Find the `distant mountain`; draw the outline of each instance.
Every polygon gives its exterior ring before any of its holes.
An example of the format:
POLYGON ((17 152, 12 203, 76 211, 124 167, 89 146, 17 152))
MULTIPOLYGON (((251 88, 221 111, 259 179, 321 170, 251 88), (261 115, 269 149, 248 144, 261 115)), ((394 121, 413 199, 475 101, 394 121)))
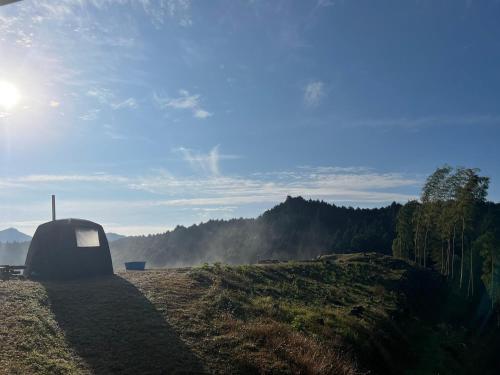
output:
POLYGON ((7 228, 9 229, 1 230, 0 233, 0 243, 4 243, 21 242, 31 241, 31 236, 25 234, 21 232, 14 228, 7 228))
POLYGON ((113 242, 120 239, 125 238, 126 236, 119 234, 110 232, 105 234, 108 240, 108 242, 113 242))
POLYGON ((396 219, 400 206, 397 202, 383 208, 365 209, 338 206, 321 201, 306 200, 301 197, 287 197, 286 201, 267 211, 257 218, 253 219, 211 220, 205 223, 188 227, 178 226, 172 231, 161 234, 145 236, 131 236, 115 241, 110 245, 114 264, 119 266, 128 261, 147 261, 148 265, 155 267, 187 266, 204 263, 221 262, 235 264, 253 263, 266 259, 310 259, 321 254, 361 251, 375 251, 390 255, 396 219))

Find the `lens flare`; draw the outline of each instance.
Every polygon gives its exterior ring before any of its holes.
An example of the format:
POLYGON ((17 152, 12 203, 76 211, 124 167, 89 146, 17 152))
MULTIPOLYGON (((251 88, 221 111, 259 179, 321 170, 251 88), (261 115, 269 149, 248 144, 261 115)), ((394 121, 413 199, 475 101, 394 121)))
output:
POLYGON ((19 102, 20 98, 20 93, 16 86, 9 82, 4 81, 0 81, 0 106, 5 110, 11 109, 19 102))

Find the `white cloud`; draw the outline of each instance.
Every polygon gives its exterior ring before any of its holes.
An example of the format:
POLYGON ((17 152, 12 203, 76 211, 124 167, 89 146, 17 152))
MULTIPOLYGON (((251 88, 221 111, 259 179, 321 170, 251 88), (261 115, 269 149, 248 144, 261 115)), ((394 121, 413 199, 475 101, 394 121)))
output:
MULTIPOLYGON (((108 108, 115 110, 129 109, 130 110, 138 108, 138 103, 136 99, 132 97, 122 100, 117 99, 115 93, 109 89, 101 87, 95 87, 88 90, 85 94, 89 97, 95 99, 99 104, 101 108, 94 108, 89 110, 84 114, 80 116, 81 120, 90 121, 96 120, 99 116, 101 109, 108 108)), ((112 134, 111 138, 116 139, 121 138, 118 136, 117 138, 117 133, 108 131, 107 133, 108 135, 112 134)))
POLYGON ((87 91, 86 94, 88 96, 96 99, 99 103, 103 104, 110 105, 110 102, 114 99, 114 95, 111 90, 104 88, 100 87, 96 87, 87 91))
POLYGON ((138 105, 137 101, 133 98, 129 98, 121 102, 112 104, 111 105, 113 109, 120 109, 124 108, 135 109, 139 106, 138 105))
POLYGON ((167 18, 176 19, 179 25, 186 27, 192 25, 191 10, 191 0, 161 0, 157 1, 145 0, 138 0, 144 10, 150 17, 152 21, 157 27, 161 27, 167 18))
POLYGON ((178 177, 159 171, 143 176, 123 176, 104 173, 84 174, 39 174, 0 179, 0 189, 4 190, 25 188, 36 189, 39 184, 55 184, 60 187, 67 183, 81 183, 83 192, 87 183, 89 187, 95 188, 96 184, 110 184, 109 189, 146 191, 169 199, 150 201, 150 205, 231 205, 274 201, 278 202, 288 195, 300 195, 344 202, 388 202, 394 200, 404 201, 415 196, 393 190, 418 186, 421 182, 417 177, 410 177, 397 173, 380 173, 360 168, 336 169, 336 167, 302 167, 294 170, 254 174, 248 177, 221 175, 218 163, 221 157, 217 146, 207 154, 201 154, 185 148, 180 148, 176 151, 183 153, 184 159, 194 167, 208 172, 206 176, 178 177))
POLYGON ((373 119, 346 121, 344 126, 377 127, 399 127, 411 129, 416 129, 428 127, 443 126, 471 126, 500 125, 500 115, 495 115, 469 114, 471 115, 441 115, 417 117, 405 117, 395 118, 373 119))
POLYGON ((99 117, 100 109, 95 108, 87 111, 87 112, 80 116, 80 119, 84 121, 93 121, 97 119, 99 117))
POLYGON ((114 140, 126 140, 130 138, 126 135, 122 133, 115 127, 109 124, 105 124, 103 125, 104 129, 104 133, 110 138, 114 140))
POLYGON ((116 183, 120 183, 127 182, 128 178, 120 176, 100 173, 93 174, 86 175, 76 174, 60 175, 50 174, 46 174, 28 175, 15 178, 10 181, 14 181, 24 183, 43 183, 66 182, 95 182, 116 183))
MULTIPOLYGON (((271 202, 278 202, 288 195, 301 195, 312 198, 319 198, 341 202, 372 203, 379 203, 412 199, 414 195, 394 191, 402 188, 415 187, 421 182, 417 179, 396 173, 379 173, 359 168, 352 168, 352 170, 337 170, 333 167, 306 168, 306 166, 296 170, 261 174, 254 174, 250 177, 211 175, 205 177, 187 178, 176 178, 171 175, 167 176, 147 177, 131 183, 128 187, 160 195, 171 194, 175 191, 181 192, 180 197, 161 201, 156 204, 180 206, 185 205, 232 205, 271 202)), ((209 159, 208 155, 201 157, 187 152, 186 159, 196 167, 200 164, 208 168, 209 159)))
POLYGON ((189 26, 192 24, 191 13, 191 1, 189 0, 98 0, 85 1, 79 0, 65 0, 57 2, 50 0, 34 0, 25 5, 23 10, 34 13, 32 21, 40 23, 49 20, 65 21, 69 19, 76 20, 83 18, 82 14, 89 10, 94 9, 103 12, 118 7, 127 8, 131 11, 142 10, 156 27, 160 27, 169 19, 176 20, 182 26, 189 26))
POLYGON ((331 0, 318 0, 317 3, 317 7, 321 8, 324 7, 329 7, 335 5, 335 2, 331 0))
POLYGON ((179 90, 180 97, 175 98, 171 99, 167 99, 163 102, 166 107, 170 107, 178 109, 196 109, 199 105, 199 101, 200 95, 190 95, 187 90, 179 90))
POLYGON ((115 93, 109 89, 101 87, 95 87, 86 91, 86 96, 96 99, 101 105, 109 107, 115 110, 126 108, 132 109, 136 109, 138 107, 138 103, 136 99, 132 97, 122 100, 117 99, 115 93))
POLYGON ((205 110, 201 109, 197 109, 196 111, 195 109, 194 116, 197 118, 203 119, 209 117, 213 115, 209 112, 205 110))
POLYGON ((179 152, 183 155, 183 159, 189 163, 194 170, 200 170, 206 173, 214 175, 219 175, 220 172, 219 165, 220 156, 219 151, 219 146, 217 145, 211 149, 209 153, 205 154, 197 152, 187 148, 181 147, 173 150, 179 152))
POLYGON ((311 82, 305 87, 304 92, 304 101, 307 106, 312 107, 317 106, 320 102, 324 96, 324 83, 320 81, 314 81, 316 82, 311 82))
POLYGON ((207 111, 201 107, 200 100, 201 96, 198 94, 190 94, 188 90, 181 89, 179 92, 179 96, 175 98, 163 97, 159 96, 158 94, 154 93, 153 98, 156 104, 162 108, 171 108, 181 110, 188 110, 192 112, 193 116, 200 119, 204 119, 213 115, 213 114, 207 111))

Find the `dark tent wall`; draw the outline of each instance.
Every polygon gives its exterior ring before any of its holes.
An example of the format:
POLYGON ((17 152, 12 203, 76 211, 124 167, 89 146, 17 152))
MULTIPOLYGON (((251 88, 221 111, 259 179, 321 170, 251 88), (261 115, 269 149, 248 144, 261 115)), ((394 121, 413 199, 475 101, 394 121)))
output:
POLYGON ((34 235, 27 254, 25 275, 31 278, 46 279, 68 279, 86 277, 109 275, 113 274, 113 267, 108 242, 102 226, 87 220, 75 219, 65 219, 48 222, 39 226, 34 235))

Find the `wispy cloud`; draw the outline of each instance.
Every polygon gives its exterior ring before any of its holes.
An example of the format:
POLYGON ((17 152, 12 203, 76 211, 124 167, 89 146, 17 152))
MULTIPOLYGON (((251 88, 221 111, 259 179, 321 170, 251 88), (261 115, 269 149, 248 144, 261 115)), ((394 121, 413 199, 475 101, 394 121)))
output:
POLYGON ((312 107, 318 106, 324 96, 324 83, 320 81, 316 81, 314 82, 310 82, 304 89, 304 102, 307 106, 312 107))
POLYGON ((204 119, 213 115, 209 112, 203 109, 199 108, 194 111, 194 116, 197 118, 204 119))
POLYGON ((194 117, 201 119, 207 118, 213 115, 213 114, 202 108, 200 103, 201 99, 201 94, 191 94, 186 90, 182 89, 178 91, 179 96, 174 98, 167 97, 163 97, 155 93, 154 92, 153 98, 155 103, 161 108, 171 108, 179 110, 188 110, 192 113, 194 117))
POLYGON ((134 11, 138 11, 142 10, 150 19, 155 26, 160 27, 169 19, 176 20, 182 26, 189 26, 192 24, 191 13, 191 0, 158 0, 154 1, 148 0, 93 0, 89 1, 75 0, 67 0, 56 2, 49 0, 33 0, 23 7, 29 12, 33 11, 37 15, 32 20, 39 23, 48 20, 54 20, 63 21, 69 19, 80 18, 81 14, 88 10, 93 9, 104 11, 119 7, 130 8, 134 11))
POLYGON ((93 121, 97 119, 99 117, 100 109, 95 108, 89 110, 85 113, 80 116, 80 119, 84 121, 93 121))
POLYGON ((466 115, 440 115, 417 117, 405 117, 395 118, 354 120, 350 121, 345 121, 345 126, 374 127, 398 127, 412 129, 441 126, 478 126, 491 125, 500 126, 500 115, 480 114, 468 114, 466 115))
POLYGON ((120 102, 111 104, 112 108, 115 109, 124 109, 122 108, 136 109, 138 106, 137 100, 133 98, 129 98, 125 100, 120 102))
POLYGON ((127 108, 130 109, 135 109, 138 107, 138 103, 136 99, 132 97, 123 100, 119 100, 116 94, 111 90, 106 88, 100 87, 95 87, 90 89, 86 92, 86 96, 94 99, 100 104, 108 107, 115 110, 127 108))
POLYGON ((335 5, 335 1, 331 0, 318 0, 317 3, 317 7, 321 8, 324 7, 329 7, 335 5))
POLYGON ((109 124, 104 124, 103 126, 105 135, 114 140, 126 140, 130 138, 126 135, 118 131, 115 126, 113 126, 109 124))
MULTIPOLYGON (((184 27, 192 26, 191 9, 191 0, 160 0, 156 1, 146 0, 136 0, 150 17, 155 26, 160 27, 164 24, 166 19, 173 19, 177 20, 178 24, 184 27)), ((114 0, 117 1, 121 0, 114 0)))
MULTIPOLYGON (((258 175, 254 174, 248 177, 213 175, 202 178, 176 178, 172 176, 165 176, 141 179, 139 183, 133 183, 128 186, 134 189, 143 190, 160 195, 171 193, 177 189, 182 190, 184 198, 166 200, 161 204, 170 205, 218 205, 227 204, 231 205, 270 202, 278 202, 287 195, 303 195, 309 197, 340 201, 361 203, 388 202, 394 200, 404 201, 414 197, 405 193, 394 191, 402 188, 415 187, 420 183, 419 179, 396 173, 386 173, 382 174, 367 170, 346 171, 331 169, 327 167, 303 167, 292 171, 283 171, 258 175)), ((194 157, 194 162, 198 162, 198 158, 194 157)))
MULTIPOLYGON (((177 224, 187 224, 211 218, 227 218, 252 209, 255 215, 260 214, 262 206, 269 207, 284 200, 287 195, 298 196, 357 206, 374 206, 396 201, 404 202, 415 197, 410 191, 416 191, 421 182, 419 178, 398 173, 381 173, 367 168, 326 166, 296 168, 289 170, 251 174, 247 176, 222 175, 217 163, 221 156, 217 147, 206 155, 184 150, 186 160, 198 168, 207 168, 207 175, 185 176, 176 176, 161 170, 151 171, 144 175, 131 175, 127 176, 104 173, 80 174, 39 174, 0 179, 0 190, 4 196, 22 191, 36 192, 37 197, 45 197, 55 192, 64 192, 65 197, 57 206, 62 215, 77 215, 90 218, 103 223, 113 223, 111 227, 120 228, 120 232, 132 233, 125 228, 141 227, 148 233, 147 227, 159 227, 164 222, 164 230, 177 224), (90 192, 101 191, 101 196, 93 199, 71 200, 67 198, 76 189, 82 197, 90 192)), ((47 200, 15 204, 7 201, 0 205, 0 222, 26 221, 41 222, 45 221, 50 208, 47 200)))
MULTIPOLYGON (((288 171, 268 172, 264 174, 253 174, 246 177, 221 175, 218 164, 220 157, 217 146, 205 155, 195 153, 191 150, 180 148, 179 152, 183 153, 185 160, 197 168, 205 168, 209 174, 205 176, 187 177, 178 177, 159 171, 143 176, 126 176, 103 173, 85 174, 39 174, 0 179, 0 189, 6 189, 22 187, 36 188, 37 184, 54 184, 75 183, 92 184, 93 189, 96 183, 115 184, 117 189, 134 190, 141 190, 161 196, 169 196, 173 199, 155 201, 150 204, 181 205, 196 205, 227 204, 231 205, 274 201, 278 202, 288 195, 301 195, 345 202, 384 202, 410 199, 414 196, 392 190, 418 186, 421 182, 418 178, 397 173, 379 173, 361 168, 313 167, 303 167, 288 171)), ((83 192, 86 186, 81 186, 83 192)))
POLYGON ((233 155, 220 154, 219 149, 219 144, 211 149, 208 153, 204 153, 187 148, 183 147, 179 147, 174 149, 173 151, 181 154, 184 160, 189 163, 192 168, 196 171, 200 171, 206 174, 212 175, 216 176, 220 174, 220 168, 219 164, 221 159, 236 159, 240 157, 233 155))
POLYGON ((112 91, 108 89, 100 87, 94 87, 96 88, 89 89, 86 93, 87 96, 94 98, 100 103, 103 104, 110 105, 111 101, 114 99, 114 95, 112 91))
POLYGON ((69 174, 65 175, 65 174, 60 175, 56 174, 44 174, 28 175, 14 178, 9 181, 24 183, 43 183, 66 182, 90 182, 113 183, 120 183, 127 182, 128 178, 121 176, 107 174, 101 173, 96 173, 94 174, 69 174))

